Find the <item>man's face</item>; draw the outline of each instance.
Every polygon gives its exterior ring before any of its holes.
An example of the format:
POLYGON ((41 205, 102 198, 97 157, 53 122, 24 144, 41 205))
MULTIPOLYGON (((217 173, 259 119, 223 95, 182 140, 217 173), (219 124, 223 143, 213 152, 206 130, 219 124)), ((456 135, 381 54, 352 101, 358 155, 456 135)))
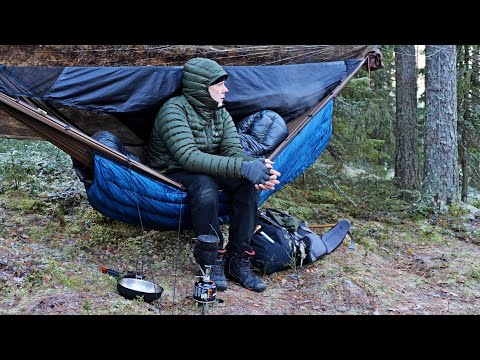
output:
POLYGON ((218 101, 218 107, 222 107, 224 99, 225 98, 225 94, 229 91, 227 87, 225 85, 225 81, 222 81, 218 83, 210 86, 209 86, 208 90, 209 90, 210 95, 217 103, 218 101))

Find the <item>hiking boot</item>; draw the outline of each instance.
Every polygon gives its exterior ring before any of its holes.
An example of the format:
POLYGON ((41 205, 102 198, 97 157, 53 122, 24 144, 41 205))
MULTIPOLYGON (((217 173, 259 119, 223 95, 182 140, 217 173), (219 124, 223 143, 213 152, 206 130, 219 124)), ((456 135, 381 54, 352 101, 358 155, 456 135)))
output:
MULTIPOLYGON (((217 250, 217 258, 214 265, 210 265, 210 271, 209 275, 211 281, 212 279, 215 282, 217 291, 225 291, 227 288, 227 280, 224 272, 226 256, 227 251, 224 249, 220 250, 217 250)), ((197 276, 203 276, 206 269, 204 265, 200 265, 202 271, 198 271, 197 276)))
POLYGON ((266 288, 266 284, 257 276, 252 272, 250 259, 256 253, 252 250, 251 252, 243 251, 240 255, 234 254, 228 258, 226 262, 225 273, 227 277, 234 280, 246 289, 257 292, 263 292, 266 288))
POLYGON ((217 289, 219 291, 223 291, 227 289, 227 280, 225 276, 224 269, 226 257, 226 249, 221 249, 223 250, 218 250, 216 262, 215 264, 211 266, 210 278, 216 283, 217 289))

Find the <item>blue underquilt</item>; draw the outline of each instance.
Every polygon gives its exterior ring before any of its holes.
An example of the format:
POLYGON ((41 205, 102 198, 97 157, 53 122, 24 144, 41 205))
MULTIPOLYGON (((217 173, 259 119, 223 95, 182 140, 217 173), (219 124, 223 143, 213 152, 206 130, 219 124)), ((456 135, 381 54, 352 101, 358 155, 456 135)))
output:
MULTIPOLYGON (((94 162, 94 183, 87 188, 88 200, 93 207, 108 217, 132 224, 142 225, 146 228, 159 229, 177 229, 180 223, 181 229, 191 229, 191 220, 189 214, 188 194, 184 191, 148 177, 104 157, 100 155, 95 155, 94 162)), ((275 168, 281 172, 281 184, 277 185, 274 191, 260 192, 259 206, 272 195, 304 172, 320 155, 327 145, 331 137, 332 127, 333 99, 326 106, 311 119, 305 127, 283 150, 275 159, 275 168)), ((219 217, 221 223, 228 222, 228 215, 230 211, 230 196, 226 193, 220 190, 219 195, 220 206, 219 217)))

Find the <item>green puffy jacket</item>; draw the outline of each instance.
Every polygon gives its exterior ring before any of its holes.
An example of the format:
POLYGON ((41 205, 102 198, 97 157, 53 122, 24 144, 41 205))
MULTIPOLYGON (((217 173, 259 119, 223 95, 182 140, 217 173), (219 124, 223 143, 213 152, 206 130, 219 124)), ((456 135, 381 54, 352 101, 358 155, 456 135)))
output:
POLYGON ((230 115, 224 107, 218 109, 218 103, 211 98, 208 88, 216 79, 227 74, 219 64, 212 60, 204 58, 195 58, 188 61, 184 66, 182 95, 169 99, 160 109, 156 117, 147 151, 148 165, 159 172, 164 173, 179 171, 195 172, 228 178, 240 178, 240 170, 242 161, 255 159, 244 153, 240 143, 235 125, 230 115))

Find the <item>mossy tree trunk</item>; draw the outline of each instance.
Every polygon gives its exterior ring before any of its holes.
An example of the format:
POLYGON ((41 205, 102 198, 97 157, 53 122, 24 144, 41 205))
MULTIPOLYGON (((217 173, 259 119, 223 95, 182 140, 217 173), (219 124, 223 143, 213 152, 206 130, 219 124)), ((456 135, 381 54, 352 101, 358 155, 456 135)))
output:
POLYGON ((418 146, 417 115, 417 83, 415 45, 400 45, 395 47, 396 104, 396 118, 395 135, 396 139, 395 158, 395 176, 399 182, 399 186, 403 189, 415 190, 420 189, 419 156, 418 146))
POLYGON ((471 111, 471 72, 470 63, 471 59, 470 54, 470 47, 467 45, 459 45, 457 48, 458 56, 457 67, 459 75, 457 90, 458 136, 459 134, 458 145, 459 162, 461 173, 461 199, 464 203, 468 201, 468 186, 469 182, 468 161, 468 129, 471 117, 470 113, 471 111))
POLYGON ((456 45, 426 45, 426 78, 425 85, 426 89, 425 140, 425 153, 424 178, 422 192, 422 199, 425 204, 432 205, 439 210, 443 210, 445 205, 459 202, 459 183, 458 160, 457 133, 456 63, 456 45))

